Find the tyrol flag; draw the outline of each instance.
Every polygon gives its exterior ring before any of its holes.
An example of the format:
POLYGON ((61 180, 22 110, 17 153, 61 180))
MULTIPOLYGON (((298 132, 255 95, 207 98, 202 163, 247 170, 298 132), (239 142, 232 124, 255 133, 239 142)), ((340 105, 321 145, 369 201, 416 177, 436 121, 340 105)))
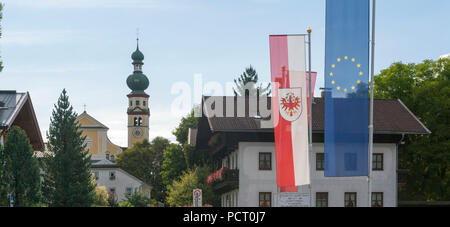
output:
POLYGON ((332 177, 368 176, 368 122, 369 100, 368 92, 369 72, 369 41, 370 7, 369 0, 326 0, 326 42, 325 77, 325 115, 324 119, 325 135, 325 177, 332 177))
POLYGON ((276 156, 277 181, 278 187, 285 188, 310 184, 308 146, 307 94, 306 75, 307 77, 306 66, 305 35, 278 35, 270 37, 271 74, 272 76, 273 90, 272 105, 274 125, 276 156))

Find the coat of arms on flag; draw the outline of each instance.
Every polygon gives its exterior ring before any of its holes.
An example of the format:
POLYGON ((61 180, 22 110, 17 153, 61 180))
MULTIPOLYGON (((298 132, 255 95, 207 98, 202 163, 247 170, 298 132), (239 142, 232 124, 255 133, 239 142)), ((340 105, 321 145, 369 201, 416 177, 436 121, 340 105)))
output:
POLYGON ((302 97, 301 96, 302 92, 301 88, 280 88, 278 91, 279 108, 280 114, 286 121, 292 122, 297 121, 300 117, 303 111, 302 101, 302 97))

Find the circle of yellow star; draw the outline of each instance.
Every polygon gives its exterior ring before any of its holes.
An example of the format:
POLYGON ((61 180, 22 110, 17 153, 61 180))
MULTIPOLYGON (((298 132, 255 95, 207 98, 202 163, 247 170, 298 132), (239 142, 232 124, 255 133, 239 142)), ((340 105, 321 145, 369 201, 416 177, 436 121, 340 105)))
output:
POLYGON ((347 60, 348 60, 348 56, 345 56, 344 59, 347 60))
POLYGON ((333 72, 330 72, 330 76, 333 76, 334 75, 333 72))
POLYGON ((340 90, 342 88, 339 86, 338 85, 337 90, 340 90))
POLYGON ((340 62, 341 62, 341 58, 338 58, 337 61, 340 62))
POLYGON ((335 84, 335 81, 333 79, 332 84, 335 84))
POLYGON ((335 64, 334 65, 333 63, 332 68, 335 68, 335 64))

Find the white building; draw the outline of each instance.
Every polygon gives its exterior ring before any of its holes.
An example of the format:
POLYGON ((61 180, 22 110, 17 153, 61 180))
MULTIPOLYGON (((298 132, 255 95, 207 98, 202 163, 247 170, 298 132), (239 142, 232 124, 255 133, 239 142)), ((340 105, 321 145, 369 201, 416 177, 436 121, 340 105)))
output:
POLYGON ((100 186, 105 186, 107 191, 111 195, 115 195, 118 202, 123 201, 126 195, 138 191, 142 192, 149 198, 151 198, 151 186, 120 168, 109 160, 104 159, 96 162, 91 165, 91 170, 95 176, 96 184, 100 186))
MULTIPOLYGON (((323 99, 316 99, 313 108, 313 150, 310 154, 311 180, 311 188, 303 186, 298 189, 298 193, 292 193, 280 192, 276 183, 276 167, 273 128, 263 128, 260 117, 249 117, 247 109, 245 117, 202 117, 199 122, 196 144, 196 149, 207 149, 211 151, 216 162, 217 169, 222 169, 220 173, 213 174, 209 179, 217 193, 221 194, 222 207, 231 207, 284 206, 280 200, 280 196, 293 195, 295 199, 303 199, 302 204, 314 206, 342 207, 351 205, 362 207, 368 207, 368 182, 366 177, 324 178, 323 109, 323 99), (217 179, 219 174, 223 179, 217 179)), ((398 146, 411 134, 430 134, 429 130, 416 118, 400 100, 375 100, 375 126, 372 179, 372 204, 378 206, 393 207, 397 206, 398 176, 397 162, 398 146)), ((212 97, 218 99, 222 99, 225 104, 225 97, 212 97)), ((269 109, 272 102, 268 101, 269 109)), ((206 96, 202 102, 208 99, 206 96)), ((226 108, 224 103, 224 114, 226 108)))

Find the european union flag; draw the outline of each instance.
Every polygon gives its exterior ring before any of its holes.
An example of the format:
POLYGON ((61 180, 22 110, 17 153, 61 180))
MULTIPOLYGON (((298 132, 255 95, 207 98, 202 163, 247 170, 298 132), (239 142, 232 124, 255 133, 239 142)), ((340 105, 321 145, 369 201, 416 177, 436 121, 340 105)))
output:
POLYGON ((368 121, 369 99, 368 91, 369 73, 369 27, 370 7, 369 0, 326 0, 326 35, 325 96, 325 177, 334 177, 368 176, 368 121))

